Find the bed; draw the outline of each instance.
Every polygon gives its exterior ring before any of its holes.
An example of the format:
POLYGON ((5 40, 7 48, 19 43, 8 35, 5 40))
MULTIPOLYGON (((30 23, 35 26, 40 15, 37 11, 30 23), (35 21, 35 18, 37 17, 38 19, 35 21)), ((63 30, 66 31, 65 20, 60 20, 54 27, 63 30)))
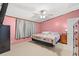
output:
POLYGON ((32 39, 33 39, 44 42, 49 43, 53 45, 57 44, 60 38, 60 34, 57 32, 41 32, 43 33, 34 34, 32 35, 32 39))

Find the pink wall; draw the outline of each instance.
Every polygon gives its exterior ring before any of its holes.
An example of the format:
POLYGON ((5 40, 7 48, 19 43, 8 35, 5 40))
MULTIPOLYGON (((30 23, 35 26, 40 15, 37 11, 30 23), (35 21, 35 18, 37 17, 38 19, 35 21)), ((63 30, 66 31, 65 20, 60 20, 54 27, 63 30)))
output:
MULTIPOLYGON (((10 30, 11 28, 10 32, 11 36, 10 34, 11 38, 10 36, 11 42, 12 44, 17 43, 23 42, 26 41, 31 41, 31 38, 27 38, 20 40, 16 40, 15 35, 15 28, 16 18, 5 16, 5 18, 3 24, 6 25, 10 25, 10 30)), ((39 33, 40 32, 39 23, 36 23, 37 29, 37 33, 39 33)))
POLYGON ((51 32, 55 31, 61 33, 65 32, 65 31, 67 28, 67 20, 70 18, 79 17, 79 10, 76 10, 74 11, 61 16, 53 18, 47 21, 41 23, 41 32, 44 31, 53 31, 51 32))
POLYGON ((40 33, 41 32, 41 28, 40 23, 36 23, 36 33, 40 33))

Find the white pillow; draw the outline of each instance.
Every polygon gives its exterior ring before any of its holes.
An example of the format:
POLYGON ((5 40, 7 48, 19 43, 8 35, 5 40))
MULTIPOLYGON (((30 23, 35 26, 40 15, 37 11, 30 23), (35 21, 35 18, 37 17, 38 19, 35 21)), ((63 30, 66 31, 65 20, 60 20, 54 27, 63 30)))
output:
POLYGON ((50 32, 41 32, 44 34, 50 34, 50 32))

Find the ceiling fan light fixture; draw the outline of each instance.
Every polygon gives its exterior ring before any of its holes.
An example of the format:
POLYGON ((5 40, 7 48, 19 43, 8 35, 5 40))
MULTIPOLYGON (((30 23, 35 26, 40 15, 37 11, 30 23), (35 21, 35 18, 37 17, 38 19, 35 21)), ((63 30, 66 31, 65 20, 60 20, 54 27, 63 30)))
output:
POLYGON ((47 17, 45 15, 41 15, 40 17, 41 19, 45 19, 47 17))
POLYGON ((47 14, 46 10, 41 10, 40 13, 40 17, 41 19, 45 19, 46 17, 46 12, 47 14))

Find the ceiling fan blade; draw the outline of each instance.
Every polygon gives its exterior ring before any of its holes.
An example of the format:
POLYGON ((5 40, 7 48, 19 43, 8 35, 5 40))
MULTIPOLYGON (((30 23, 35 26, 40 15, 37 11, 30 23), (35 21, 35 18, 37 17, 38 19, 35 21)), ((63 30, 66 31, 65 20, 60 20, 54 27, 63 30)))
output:
POLYGON ((49 16, 53 16, 53 14, 46 14, 49 16))
POLYGON ((38 13, 32 13, 35 15, 41 15, 38 13))

